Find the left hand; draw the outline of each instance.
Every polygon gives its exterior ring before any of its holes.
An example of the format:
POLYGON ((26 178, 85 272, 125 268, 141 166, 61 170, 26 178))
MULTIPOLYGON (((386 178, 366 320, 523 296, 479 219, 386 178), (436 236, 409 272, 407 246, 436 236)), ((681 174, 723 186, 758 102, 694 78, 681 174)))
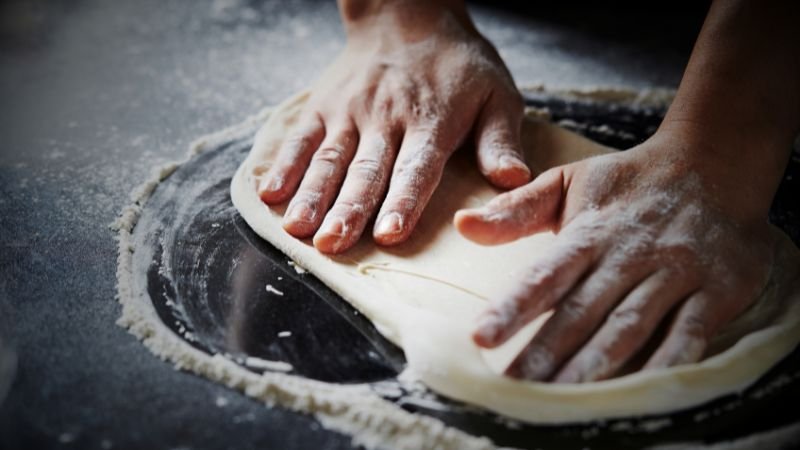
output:
POLYGON ((573 383, 614 378, 652 340, 658 339, 655 351, 648 356, 643 368, 658 368, 699 361, 714 334, 753 303, 766 284, 771 266, 773 241, 763 205, 748 205, 742 189, 747 184, 719 170, 720 161, 681 158, 672 150, 690 145, 678 136, 660 133, 633 150, 601 156, 551 169, 527 185, 500 195, 482 208, 457 212, 455 223, 461 233, 481 244, 499 244, 550 229, 558 234, 550 252, 538 256, 518 284, 493 300, 472 337, 479 346, 491 348, 501 345, 527 323, 552 308, 553 315, 506 371, 508 375, 525 379, 573 383), (655 331, 664 324, 667 328, 663 337, 655 331))
POLYGON ((373 218, 377 219, 371 233, 377 245, 395 245, 408 240, 439 182, 448 158, 469 138, 475 143, 478 167, 487 179, 500 188, 516 188, 531 179, 521 153, 520 136, 524 102, 496 49, 476 30, 463 7, 417 0, 401 2, 385 2, 375 11, 345 21, 348 36, 346 47, 316 82, 296 126, 280 146, 276 159, 257 190, 262 201, 271 206, 289 201, 283 221, 284 230, 298 238, 313 237, 314 246, 323 253, 342 253, 357 243, 373 218))

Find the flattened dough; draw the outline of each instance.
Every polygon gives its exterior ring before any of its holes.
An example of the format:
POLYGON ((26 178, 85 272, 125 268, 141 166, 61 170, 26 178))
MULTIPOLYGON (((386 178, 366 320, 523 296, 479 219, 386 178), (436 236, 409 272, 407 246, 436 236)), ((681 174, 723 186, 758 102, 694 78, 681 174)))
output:
MULTIPOLYGON (((488 297, 513 281, 533 255, 547 251, 555 236, 545 232, 503 246, 485 247, 473 244, 458 234, 451 223, 455 210, 482 205, 498 193, 478 173, 472 152, 458 151, 449 162, 440 185, 410 241, 397 247, 381 248, 366 237, 344 255, 333 257, 319 253, 308 240, 294 239, 280 227, 284 206, 271 208, 263 204, 255 191, 259 179, 268 169, 286 130, 294 124, 308 93, 291 98, 277 108, 257 136, 253 149, 234 176, 230 190, 233 203, 253 230, 319 278, 370 319, 384 336, 404 349, 409 365, 426 385, 441 394, 489 409, 506 416, 533 423, 563 423, 668 412, 697 405, 719 396, 744 389, 792 350, 800 339, 800 287, 797 248, 781 233, 771 282, 758 303, 723 332, 712 344, 719 352, 699 363, 664 370, 641 372, 606 381, 576 385, 541 383, 515 380, 499 375, 499 370, 540 326, 541 320, 531 325, 501 349, 489 352, 478 349, 469 338, 477 315, 486 307, 488 297)), ((537 171, 606 152, 606 148, 542 120, 527 117, 522 131, 527 160, 537 171)))

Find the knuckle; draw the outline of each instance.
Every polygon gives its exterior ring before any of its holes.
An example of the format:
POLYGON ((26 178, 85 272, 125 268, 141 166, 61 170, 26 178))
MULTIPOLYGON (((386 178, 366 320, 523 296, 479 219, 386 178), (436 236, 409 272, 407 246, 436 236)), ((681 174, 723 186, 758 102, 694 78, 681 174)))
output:
POLYGON ((623 333, 629 336, 640 337, 646 332, 642 319, 642 314, 637 308, 621 308, 614 311, 609 315, 608 321, 619 333, 623 333))
POLYGON ((686 335, 695 338, 706 338, 708 327, 707 321, 703 318, 696 314, 688 314, 681 319, 680 331, 686 335))
POLYGON ((373 112, 377 118, 387 118, 392 116, 395 106, 395 99, 391 96, 382 96, 376 100, 373 106, 373 112))
POLYGON ((589 309, 585 303, 574 299, 567 299, 561 304, 560 311, 565 323, 575 323, 583 321, 589 314, 589 309))
POLYGON ((424 183, 437 178, 443 165, 443 159, 440 152, 428 150, 416 151, 413 155, 405 158, 397 164, 395 171, 395 175, 405 180, 413 182, 417 184, 424 183))
POLYGON ((283 147, 284 151, 291 154, 295 154, 299 152, 308 147, 311 143, 311 139, 309 135, 305 133, 299 132, 294 132, 287 138, 283 147))
POLYGON ((313 160, 317 162, 328 163, 334 165, 340 165, 344 160, 346 156, 344 148, 340 145, 334 145, 332 146, 325 146, 318 150, 314 155, 313 160))
POLYGON ((444 121, 442 117, 442 112, 440 107, 435 104, 435 100, 431 99, 425 100, 423 97, 412 102, 411 109, 411 114, 420 129, 425 130, 434 131, 439 130, 445 127, 444 121))
POLYGON ((366 210, 366 206, 360 202, 348 200, 341 200, 336 202, 329 212, 330 215, 340 217, 344 219, 351 219, 362 216, 366 210))
POLYGON ((380 160, 372 158, 358 158, 351 163, 348 172, 361 180, 371 183, 377 183, 383 181, 382 164, 380 160))

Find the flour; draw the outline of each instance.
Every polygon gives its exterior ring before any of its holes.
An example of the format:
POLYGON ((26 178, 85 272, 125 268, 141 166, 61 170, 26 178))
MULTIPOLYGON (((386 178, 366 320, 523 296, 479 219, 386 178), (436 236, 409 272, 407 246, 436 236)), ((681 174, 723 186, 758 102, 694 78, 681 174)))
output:
POLYGON ((283 296, 284 294, 283 292, 277 289, 273 286, 271 284, 267 284, 265 290, 269 293, 275 294, 275 295, 279 296, 283 296))
POLYGON ((255 357, 247 357, 244 361, 244 365, 251 368, 262 370, 268 370, 274 372, 290 372, 294 369, 291 364, 280 361, 275 361, 267 360, 255 357))
POLYGON ((300 265, 293 261, 288 261, 288 265, 292 267, 294 269, 297 274, 301 275, 307 273, 307 270, 300 265))

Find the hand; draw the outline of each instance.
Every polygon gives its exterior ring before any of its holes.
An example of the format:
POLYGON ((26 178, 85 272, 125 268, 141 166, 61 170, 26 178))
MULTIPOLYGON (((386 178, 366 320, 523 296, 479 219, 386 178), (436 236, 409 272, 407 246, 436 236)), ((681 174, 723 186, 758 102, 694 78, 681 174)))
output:
POLYGON ((344 11, 349 38, 346 47, 313 87, 312 94, 297 127, 288 134, 271 169, 259 187, 259 195, 266 204, 278 204, 290 199, 283 221, 284 229, 297 238, 314 236, 313 243, 322 252, 339 253, 353 246, 377 211, 377 219, 372 235, 378 244, 391 245, 406 241, 438 184, 448 157, 473 133, 480 170, 495 185, 509 189, 529 182, 530 173, 521 156, 519 136, 524 105, 511 77, 494 48, 476 31, 463 10, 457 13, 431 2, 398 2, 370 12, 351 13, 344 11))
POLYGON ((626 365, 645 356, 644 368, 660 368, 699 361, 714 334, 754 302, 766 284, 771 264, 773 242, 763 206, 747 205, 741 181, 729 176, 716 176, 720 162, 681 159, 673 149, 695 145, 663 132, 633 150, 593 158, 549 170, 524 187, 498 196, 481 209, 458 211, 454 222, 461 233, 481 244, 501 244, 547 229, 558 233, 552 249, 535 260, 520 283, 497 297, 481 319, 473 337, 478 346, 490 348, 500 345, 540 314, 552 309, 554 314, 508 368, 506 374, 524 379, 573 383, 607 379, 629 369, 626 365), (639 354, 647 344, 656 344, 653 354, 639 354), (665 334, 656 333, 663 325, 665 334))

